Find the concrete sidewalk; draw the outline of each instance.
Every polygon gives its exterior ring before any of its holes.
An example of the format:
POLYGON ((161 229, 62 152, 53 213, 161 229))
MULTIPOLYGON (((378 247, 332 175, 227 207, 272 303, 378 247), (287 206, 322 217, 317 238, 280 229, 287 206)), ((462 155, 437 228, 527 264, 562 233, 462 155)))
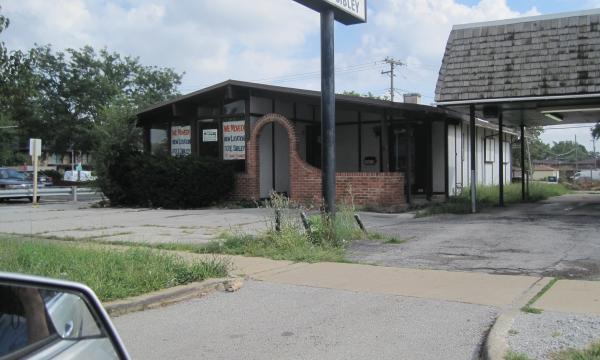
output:
MULTIPOLYGON (((436 270, 423 270, 341 263, 299 263, 241 256, 228 256, 232 263, 234 274, 245 276, 248 280, 240 291, 233 294, 217 293, 171 306, 124 315, 114 320, 132 355, 140 358, 159 359, 177 354, 176 359, 197 359, 198 354, 211 359, 246 358, 251 359, 274 358, 306 359, 311 358, 335 359, 398 358, 439 359, 479 359, 483 343, 488 358, 502 360, 509 348, 507 338, 518 309, 533 297, 549 282, 550 278, 436 270), (502 318, 515 313, 504 326, 493 325, 499 314, 502 318), (485 339, 490 326, 496 335, 485 339), (157 350, 149 345, 160 342, 163 346, 157 350), (487 351, 490 344, 499 351, 487 351)), ((598 303, 599 283, 561 280, 533 305, 546 310, 559 308, 564 311, 599 311, 598 303)), ((190 260, 215 256, 178 252, 177 254, 190 260)), ((530 346, 546 348, 537 341, 530 346)))
MULTIPOLYGON (((493 306, 503 309, 518 308, 527 302, 549 282, 550 278, 531 276, 501 275, 469 272, 455 272, 440 270, 428 270, 341 263, 296 263, 259 258, 236 256, 230 256, 234 274, 243 275, 255 280, 275 283, 351 291, 365 293, 408 296, 412 297, 493 306)), ((600 314, 600 282, 569 280, 560 280, 532 305, 543 310, 576 313, 600 314)), ((212 255, 202 255, 179 252, 184 257, 209 257, 212 255)))

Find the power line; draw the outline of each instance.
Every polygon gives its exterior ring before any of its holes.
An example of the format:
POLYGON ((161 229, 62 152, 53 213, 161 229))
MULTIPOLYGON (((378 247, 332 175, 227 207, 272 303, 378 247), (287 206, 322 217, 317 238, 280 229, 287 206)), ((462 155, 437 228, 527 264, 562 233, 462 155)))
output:
MULTIPOLYGON (((249 80, 252 82, 262 82, 281 83, 298 81, 311 79, 320 77, 320 70, 305 72, 265 78, 249 80)), ((340 75, 351 74, 363 71, 374 69, 378 66, 384 65, 382 61, 371 61, 368 62, 344 66, 336 68, 335 72, 340 75)), ((184 88, 193 88, 199 84, 187 84, 184 88)), ((206 86, 209 84, 203 83, 199 86, 206 86)))
POLYGON ((396 66, 401 66, 405 65, 404 63, 391 57, 386 57, 383 61, 390 66, 390 70, 388 71, 381 71, 381 74, 386 75, 390 74, 389 75, 390 79, 390 94, 391 102, 394 102, 394 97, 395 91, 394 84, 395 70, 396 66))

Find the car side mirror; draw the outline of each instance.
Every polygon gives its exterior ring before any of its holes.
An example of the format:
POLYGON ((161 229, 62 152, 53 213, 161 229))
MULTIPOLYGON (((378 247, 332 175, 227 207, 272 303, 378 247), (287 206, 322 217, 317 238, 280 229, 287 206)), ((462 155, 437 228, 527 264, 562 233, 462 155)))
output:
POLYGON ((128 354, 108 315, 93 291, 84 285, 72 282, 26 275, 0 272, 0 360, 27 358, 32 359, 76 358, 95 359, 130 359, 128 354))

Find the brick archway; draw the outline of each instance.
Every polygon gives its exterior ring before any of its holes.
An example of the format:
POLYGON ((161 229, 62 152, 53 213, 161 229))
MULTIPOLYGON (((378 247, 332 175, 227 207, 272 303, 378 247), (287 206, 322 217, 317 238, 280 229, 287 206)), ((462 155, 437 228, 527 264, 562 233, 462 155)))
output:
MULTIPOLYGON (((290 199, 299 202, 317 204, 321 204, 321 173, 320 169, 313 167, 301 158, 298 152, 299 141, 294 126, 291 121, 281 115, 272 113, 263 116, 258 120, 251 133, 246 146, 246 172, 236 176, 235 189, 232 197, 236 199, 256 200, 260 199, 260 174, 259 143, 260 135, 265 126, 271 123, 275 123, 282 126, 287 132, 289 143, 289 153, 290 199)), ((356 205, 404 205, 404 176, 400 173, 383 173, 337 172, 336 187, 337 198, 341 201, 346 201, 351 198, 356 205)))

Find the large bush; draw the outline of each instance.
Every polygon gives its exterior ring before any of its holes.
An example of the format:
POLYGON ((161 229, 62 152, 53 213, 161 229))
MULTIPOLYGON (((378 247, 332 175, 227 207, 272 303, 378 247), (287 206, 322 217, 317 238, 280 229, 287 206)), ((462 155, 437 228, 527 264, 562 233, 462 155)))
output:
POLYGON ((222 161, 207 159, 198 159, 191 157, 159 157, 134 151, 119 153, 108 166, 100 184, 102 190, 109 199, 112 205, 140 206, 171 208, 190 208, 207 206, 227 197, 234 187, 234 172, 232 167, 222 161))

